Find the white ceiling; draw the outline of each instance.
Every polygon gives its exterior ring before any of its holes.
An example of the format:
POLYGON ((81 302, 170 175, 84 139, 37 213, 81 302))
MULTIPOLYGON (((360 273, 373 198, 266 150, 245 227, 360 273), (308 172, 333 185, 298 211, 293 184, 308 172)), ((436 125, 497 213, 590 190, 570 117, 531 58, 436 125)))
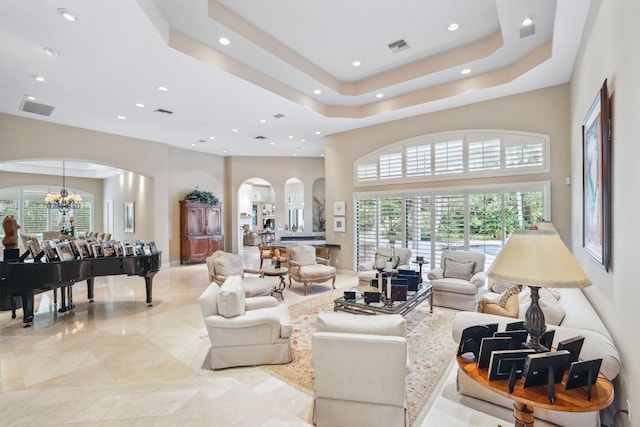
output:
POLYGON ((0 10, 0 112, 25 117, 165 143, 176 147, 220 155, 243 156, 323 156, 325 135, 568 82, 590 4, 589 0, 406 0, 393 2, 377 0, 322 1, 286 0, 137 0, 88 1, 84 0, 2 0, 0 10), (55 107, 49 118, 19 110, 27 94, 37 97, 36 102, 55 107), (534 18, 535 34, 520 38, 521 22, 524 17, 534 18), (393 54, 386 45, 404 38, 410 49, 393 54), (76 23, 67 22, 57 10, 64 7, 78 16, 76 23), (56 49, 60 54, 54 58, 43 51, 44 46, 56 49), (446 29, 454 21, 461 27, 453 33, 446 29), (217 42, 220 37, 227 37, 231 43, 225 47, 217 42), (37 82, 32 75, 44 75, 46 82, 37 82), (170 115, 154 112, 159 108, 174 112, 170 115), (159 84, 168 87, 167 93, 157 90, 159 84), (360 68, 351 66, 354 60, 362 61, 360 68), (472 69, 468 75, 461 75, 463 68, 472 69))

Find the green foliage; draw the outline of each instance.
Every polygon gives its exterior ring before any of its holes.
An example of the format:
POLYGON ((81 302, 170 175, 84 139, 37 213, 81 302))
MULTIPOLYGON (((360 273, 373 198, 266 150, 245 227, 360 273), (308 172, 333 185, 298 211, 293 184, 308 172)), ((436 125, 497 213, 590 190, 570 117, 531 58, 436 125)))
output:
POLYGON ((212 192, 206 191, 200 191, 197 186, 196 189, 192 191, 185 196, 185 200, 189 201, 206 203, 209 204, 218 204, 218 199, 212 192))

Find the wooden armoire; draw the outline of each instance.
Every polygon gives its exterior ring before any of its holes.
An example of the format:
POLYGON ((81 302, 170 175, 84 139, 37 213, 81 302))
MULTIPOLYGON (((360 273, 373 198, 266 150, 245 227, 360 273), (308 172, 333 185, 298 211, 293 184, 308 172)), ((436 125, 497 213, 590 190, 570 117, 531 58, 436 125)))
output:
POLYGON ((222 231, 222 208, 221 204, 212 205, 205 203, 180 200, 180 246, 181 264, 187 264, 205 262, 206 258, 217 250, 224 250, 224 237, 222 231))

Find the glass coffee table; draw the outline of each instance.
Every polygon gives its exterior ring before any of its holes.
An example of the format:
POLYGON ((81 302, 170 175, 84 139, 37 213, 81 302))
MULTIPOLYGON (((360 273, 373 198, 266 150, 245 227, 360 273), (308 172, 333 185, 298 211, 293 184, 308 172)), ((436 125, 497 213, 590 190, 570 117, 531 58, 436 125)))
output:
POLYGON ((413 292, 407 292, 407 301, 395 301, 389 306, 382 301, 378 302, 365 303, 364 296, 364 292, 378 292, 377 288, 366 286, 361 286, 351 289, 351 291, 356 291, 356 299, 346 299, 342 297, 334 300, 334 311, 341 311, 359 314, 367 314, 371 315, 380 314, 399 314, 404 315, 412 310, 428 298, 429 298, 430 312, 433 313, 433 291, 432 284, 419 284, 418 290, 413 292))

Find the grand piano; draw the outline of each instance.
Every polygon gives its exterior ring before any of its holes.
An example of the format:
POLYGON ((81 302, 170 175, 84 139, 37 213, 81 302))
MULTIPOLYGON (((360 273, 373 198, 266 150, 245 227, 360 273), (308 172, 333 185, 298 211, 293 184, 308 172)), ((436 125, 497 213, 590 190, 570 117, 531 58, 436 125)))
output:
POLYGON ((61 287, 61 304, 58 312, 64 312, 74 308, 72 292, 72 287, 74 283, 87 280, 87 297, 91 303, 94 298, 94 277, 117 275, 141 276, 145 279, 146 291, 146 303, 152 306, 152 284, 154 275, 160 270, 161 262, 161 251, 150 255, 88 258, 68 261, 44 262, 30 262, 8 261, 0 262, 0 309, 5 310, 12 309, 15 319, 16 298, 21 299, 25 328, 33 322, 34 312, 34 295, 41 292, 52 290, 57 297, 57 289, 61 287))

